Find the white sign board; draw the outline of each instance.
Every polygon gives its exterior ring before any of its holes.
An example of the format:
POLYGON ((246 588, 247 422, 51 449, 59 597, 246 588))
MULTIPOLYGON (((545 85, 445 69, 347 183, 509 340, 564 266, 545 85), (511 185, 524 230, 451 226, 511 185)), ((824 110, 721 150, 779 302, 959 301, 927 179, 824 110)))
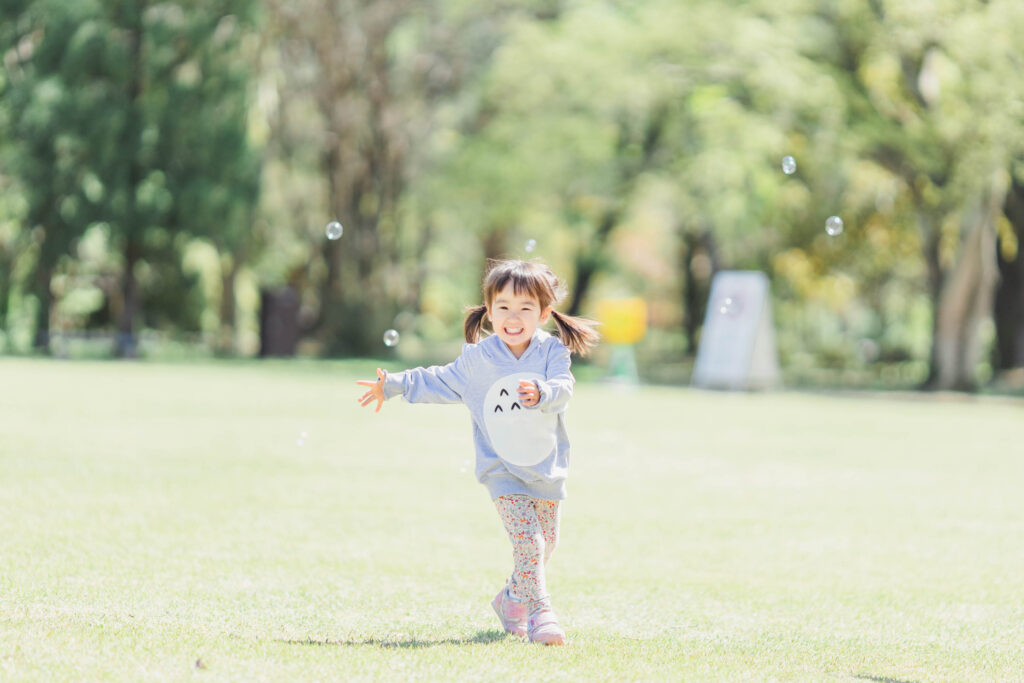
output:
POLYGON ((713 279, 691 383, 698 387, 733 390, 766 389, 779 386, 780 380, 768 280, 764 273, 753 271, 720 271, 713 279))

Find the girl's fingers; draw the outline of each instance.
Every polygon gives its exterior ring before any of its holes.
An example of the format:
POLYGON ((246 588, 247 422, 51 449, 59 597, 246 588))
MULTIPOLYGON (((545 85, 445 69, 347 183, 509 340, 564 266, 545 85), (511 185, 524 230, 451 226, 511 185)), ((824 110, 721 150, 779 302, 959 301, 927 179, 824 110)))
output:
POLYGON ((536 405, 539 401, 539 392, 535 386, 529 389, 525 388, 521 389, 518 393, 518 397, 523 405, 530 406, 536 405))
POLYGON ((378 402, 375 412, 380 412, 385 398, 382 387, 386 374, 382 369, 377 368, 378 381, 361 380, 357 380, 355 384, 370 388, 361 396, 357 400, 364 408, 374 401, 378 402))
POLYGON ((539 390, 535 383, 529 380, 520 380, 518 394, 520 398, 524 399, 528 398, 532 400, 535 397, 539 398, 539 390))

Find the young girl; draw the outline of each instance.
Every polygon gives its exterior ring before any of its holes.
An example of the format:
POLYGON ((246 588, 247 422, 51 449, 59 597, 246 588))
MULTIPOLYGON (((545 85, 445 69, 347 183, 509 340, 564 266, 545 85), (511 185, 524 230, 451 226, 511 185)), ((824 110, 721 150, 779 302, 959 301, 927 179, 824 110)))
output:
POLYGON ((488 488, 513 546, 514 569, 510 578, 491 603, 506 632, 528 636, 531 641, 554 645, 565 644, 565 634, 558 623, 545 587, 545 565, 558 542, 559 502, 564 499, 570 447, 563 417, 575 380, 570 371, 570 351, 584 356, 598 339, 593 321, 562 315, 552 308, 564 294, 554 273, 541 263, 510 260, 495 262, 483 281, 483 304, 469 309, 464 326, 467 343, 455 361, 446 365, 387 373, 378 368, 378 381, 358 381, 369 389, 358 399, 364 407, 376 401, 378 412, 386 399, 402 394, 408 402, 464 403, 473 417, 477 479, 488 488), (559 332, 555 337, 539 328, 553 316, 559 332), (486 319, 494 333, 481 339, 486 319))

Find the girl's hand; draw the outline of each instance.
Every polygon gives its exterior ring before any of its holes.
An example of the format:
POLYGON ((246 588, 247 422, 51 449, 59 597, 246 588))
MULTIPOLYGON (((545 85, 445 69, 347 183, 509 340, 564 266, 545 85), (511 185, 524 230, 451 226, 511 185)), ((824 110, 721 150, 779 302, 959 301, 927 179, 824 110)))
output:
POLYGON ((540 399, 540 392, 536 384, 530 380, 520 380, 518 392, 518 396, 522 405, 529 407, 536 406, 540 399))
POLYGON ((386 398, 383 390, 383 386, 386 375, 382 369, 378 368, 377 371, 378 378, 377 382, 361 380, 357 381, 357 385, 370 387, 362 396, 357 399, 364 408, 375 400, 378 402, 375 412, 379 412, 386 398))

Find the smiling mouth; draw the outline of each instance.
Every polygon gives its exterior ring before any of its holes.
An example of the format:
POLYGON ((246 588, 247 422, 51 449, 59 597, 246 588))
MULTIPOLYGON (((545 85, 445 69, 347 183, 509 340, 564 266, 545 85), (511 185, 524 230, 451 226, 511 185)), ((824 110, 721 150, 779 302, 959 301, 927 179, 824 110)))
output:
POLYGON ((503 330, 510 336, 516 336, 520 334, 525 330, 521 327, 519 328, 507 328, 507 327, 503 330))

